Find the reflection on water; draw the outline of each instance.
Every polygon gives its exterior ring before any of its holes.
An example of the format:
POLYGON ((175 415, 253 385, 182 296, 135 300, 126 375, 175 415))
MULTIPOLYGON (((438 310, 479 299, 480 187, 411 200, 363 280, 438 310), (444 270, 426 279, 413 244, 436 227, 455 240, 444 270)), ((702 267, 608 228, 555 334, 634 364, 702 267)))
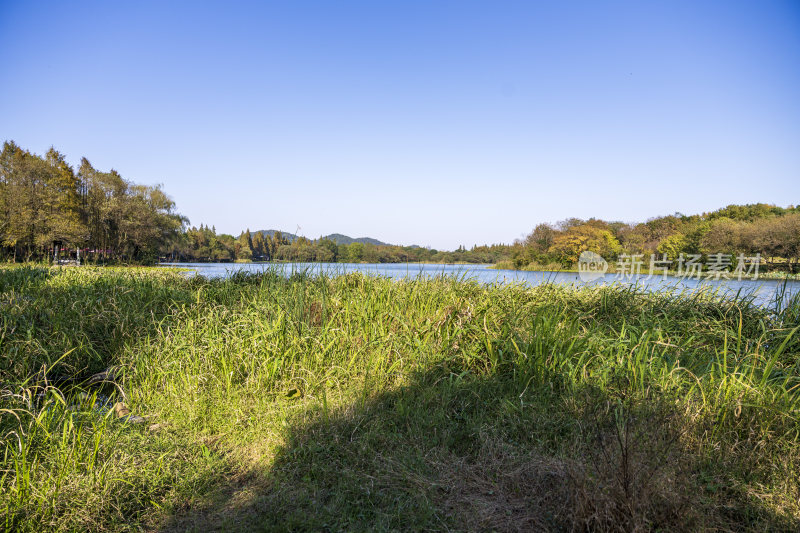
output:
POLYGON ((709 288, 728 295, 740 294, 752 296, 759 305, 768 305, 774 301, 776 294, 781 294, 784 290, 787 296, 800 293, 800 281, 760 280, 700 280, 672 277, 637 275, 622 279, 613 274, 606 274, 588 283, 581 281, 575 272, 516 271, 491 269, 486 265, 399 264, 292 263, 169 263, 161 266, 191 268, 195 274, 211 278, 227 277, 237 272, 261 272, 272 269, 289 274, 293 272, 325 273, 331 275, 353 272, 359 272, 396 279, 445 275, 487 283, 520 283, 535 285, 548 282, 581 285, 592 285, 616 283, 633 285, 652 290, 668 288, 691 291, 701 288, 709 288))

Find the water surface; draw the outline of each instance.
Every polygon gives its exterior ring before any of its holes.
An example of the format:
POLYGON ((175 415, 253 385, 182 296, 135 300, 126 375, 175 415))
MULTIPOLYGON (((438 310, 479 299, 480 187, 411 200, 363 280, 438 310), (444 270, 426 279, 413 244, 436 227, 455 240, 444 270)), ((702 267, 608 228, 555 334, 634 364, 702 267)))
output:
POLYGON ((800 281, 729 279, 716 280, 710 279, 682 278, 658 275, 650 276, 646 274, 620 277, 615 274, 607 274, 589 283, 581 281, 577 273, 569 272, 522 271, 490 269, 490 265, 454 265, 407 263, 362 264, 340 263, 168 263, 161 266, 189 268, 194 274, 212 278, 225 278, 237 272, 262 272, 272 269, 288 274, 299 271, 314 273, 324 272, 331 275, 354 272, 359 272, 396 279, 413 278, 419 276, 430 277, 444 275, 476 280, 483 283, 521 283, 533 286, 548 282, 581 285, 592 285, 618 283, 626 285, 635 285, 650 290, 658 290, 672 288, 689 292, 704 288, 714 290, 721 294, 730 295, 738 294, 751 296, 758 305, 769 305, 774 303, 777 294, 789 296, 800 293, 800 281))

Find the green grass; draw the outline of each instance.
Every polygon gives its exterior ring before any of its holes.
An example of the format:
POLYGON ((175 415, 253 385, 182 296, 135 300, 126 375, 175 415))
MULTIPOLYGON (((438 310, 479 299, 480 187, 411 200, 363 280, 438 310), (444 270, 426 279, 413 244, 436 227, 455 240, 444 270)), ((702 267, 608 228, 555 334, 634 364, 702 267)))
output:
POLYGON ((449 278, 396 281, 357 274, 332 277, 265 273, 211 281, 158 269, 17 267, 0 269, 0 450, 0 527, 13 531, 404 530, 796 530, 799 523, 798 371, 800 299, 785 303, 781 313, 759 308, 742 299, 720 299, 709 293, 644 292, 630 287, 580 288, 552 285, 535 287, 487 285, 449 278), (110 367, 116 368, 116 381, 99 388, 86 385, 87 377, 110 367), (110 406, 122 400, 146 422, 138 424, 116 417, 110 406))

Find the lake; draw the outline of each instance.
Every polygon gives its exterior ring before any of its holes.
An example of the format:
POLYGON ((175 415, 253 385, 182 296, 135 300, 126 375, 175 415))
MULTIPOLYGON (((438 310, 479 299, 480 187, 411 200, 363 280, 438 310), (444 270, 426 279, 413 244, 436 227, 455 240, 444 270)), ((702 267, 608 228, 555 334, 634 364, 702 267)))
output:
POLYGON ((192 270, 193 274, 211 278, 224 278, 241 271, 257 273, 272 269, 285 273, 304 271, 315 273, 324 272, 331 275, 354 272, 359 272, 396 279, 413 278, 418 276, 429 277, 444 275, 476 280, 483 283, 521 283, 533 286, 548 282, 553 283, 584 285, 613 284, 636 285, 651 290, 674 288, 680 290, 695 291, 701 288, 717 290, 722 294, 732 295, 738 293, 752 296, 758 305, 769 305, 774 302, 776 296, 784 291, 789 296, 800 293, 800 281, 762 280, 721 280, 691 279, 657 275, 636 275, 621 279, 614 274, 606 274, 590 282, 582 282, 576 272, 558 272, 499 270, 491 269, 489 265, 454 265, 406 263, 364 264, 334 263, 166 263, 159 266, 187 268, 192 270))

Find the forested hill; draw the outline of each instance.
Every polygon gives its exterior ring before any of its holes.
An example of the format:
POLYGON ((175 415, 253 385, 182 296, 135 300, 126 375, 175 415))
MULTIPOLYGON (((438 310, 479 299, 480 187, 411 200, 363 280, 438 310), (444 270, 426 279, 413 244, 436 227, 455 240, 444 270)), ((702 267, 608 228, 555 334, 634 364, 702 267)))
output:
MULTIPOLYGON (((342 244, 347 245, 355 243, 370 244, 378 246, 385 246, 389 244, 374 238, 366 237, 353 238, 339 233, 333 233, 319 238, 318 241, 327 240, 333 241, 338 245, 342 244)), ((262 234, 265 237, 272 237, 278 233, 290 242, 294 242, 299 237, 295 234, 278 230, 271 229, 269 230, 257 230, 257 232, 262 234)))
POLYGON ((384 246, 389 244, 373 238, 365 237, 353 238, 342 234, 334 233, 321 238, 324 239, 331 240, 339 244, 343 244, 347 245, 355 243, 368 244, 379 246, 384 246))

